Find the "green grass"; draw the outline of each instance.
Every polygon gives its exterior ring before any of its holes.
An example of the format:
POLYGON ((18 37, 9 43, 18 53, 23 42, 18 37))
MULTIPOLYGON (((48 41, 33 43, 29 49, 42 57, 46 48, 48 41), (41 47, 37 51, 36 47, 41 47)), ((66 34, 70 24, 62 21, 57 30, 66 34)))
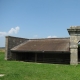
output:
POLYGON ((31 63, 26 62, 12 61, 5 61, 4 58, 4 52, 0 52, 0 74, 5 74, 5 75, 4 77, 0 77, 0 80, 80 80, 80 65, 76 66, 67 65, 63 65, 59 64, 60 65, 56 64, 45 64, 31 63))
POLYGON ((5 49, 0 49, 0 52, 5 52, 5 49))

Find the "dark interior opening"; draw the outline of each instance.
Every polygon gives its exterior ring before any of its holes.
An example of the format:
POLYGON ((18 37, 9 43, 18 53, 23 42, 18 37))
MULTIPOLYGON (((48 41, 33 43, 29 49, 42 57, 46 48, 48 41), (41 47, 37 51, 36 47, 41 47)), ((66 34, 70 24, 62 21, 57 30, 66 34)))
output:
POLYGON ((80 63, 80 42, 79 40, 78 47, 78 63, 80 63))
POLYGON ((47 52, 37 52, 39 53, 35 52, 17 52, 12 54, 15 54, 15 60, 22 61, 31 62, 44 63, 48 63, 61 64, 69 64, 70 62, 70 53, 66 53, 62 52, 61 53, 47 52))

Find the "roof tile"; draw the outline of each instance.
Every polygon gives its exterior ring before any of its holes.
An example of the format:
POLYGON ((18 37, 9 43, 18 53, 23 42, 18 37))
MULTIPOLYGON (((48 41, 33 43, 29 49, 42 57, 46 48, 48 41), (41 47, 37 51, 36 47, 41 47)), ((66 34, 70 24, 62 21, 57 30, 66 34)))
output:
POLYGON ((69 52, 69 46, 70 38, 48 38, 46 39, 35 39, 29 40, 11 49, 13 51, 60 51, 67 52, 65 51, 69 52))

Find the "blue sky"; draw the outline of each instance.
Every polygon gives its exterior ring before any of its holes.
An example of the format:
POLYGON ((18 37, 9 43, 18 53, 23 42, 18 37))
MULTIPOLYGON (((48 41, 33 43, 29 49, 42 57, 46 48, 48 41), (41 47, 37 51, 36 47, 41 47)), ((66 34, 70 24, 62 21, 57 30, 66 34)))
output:
POLYGON ((68 28, 71 26, 75 26, 80 25, 80 0, 0 0, 0 47, 6 46, 5 45, 5 36, 7 35, 20 37, 31 38, 40 38, 57 37, 69 37, 69 35, 67 31, 67 27, 68 28))

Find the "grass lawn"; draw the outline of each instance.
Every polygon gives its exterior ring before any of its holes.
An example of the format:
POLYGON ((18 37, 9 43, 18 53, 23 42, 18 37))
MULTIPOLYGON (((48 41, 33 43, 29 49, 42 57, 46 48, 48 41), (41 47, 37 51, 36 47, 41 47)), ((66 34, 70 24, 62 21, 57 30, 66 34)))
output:
POLYGON ((0 52, 5 52, 5 49, 0 49, 0 52))
POLYGON ((50 64, 45 64, 31 63, 26 62, 12 61, 5 61, 4 58, 4 52, 0 52, 0 74, 5 74, 4 77, 0 77, 0 80, 80 80, 80 65, 76 66, 66 65, 50 64))

